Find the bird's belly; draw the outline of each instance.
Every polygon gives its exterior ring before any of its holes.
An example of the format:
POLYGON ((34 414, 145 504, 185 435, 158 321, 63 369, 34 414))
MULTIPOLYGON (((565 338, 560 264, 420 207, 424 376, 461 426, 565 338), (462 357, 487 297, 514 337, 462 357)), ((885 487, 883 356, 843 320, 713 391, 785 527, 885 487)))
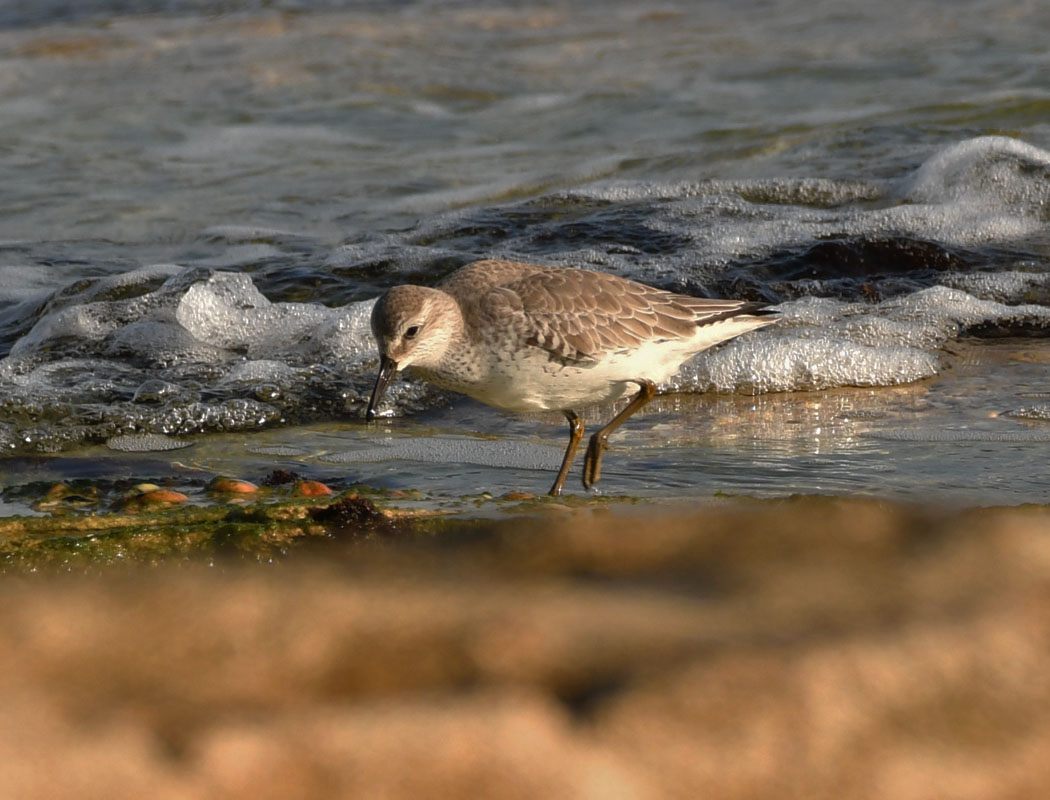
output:
POLYGON ((585 374, 576 374, 584 371, 567 368, 565 372, 553 374, 533 374, 519 378, 501 375, 467 392, 472 397, 495 407, 517 412, 579 409, 591 405, 613 402, 627 395, 637 388, 633 381, 597 379, 585 374))
POLYGON ((592 405, 614 402, 636 391, 639 379, 658 383, 667 380, 690 355, 688 342, 651 342, 629 350, 604 354, 597 364, 581 366, 551 360, 547 353, 537 348, 522 350, 513 357, 482 359, 474 373, 468 376, 460 372, 455 374, 410 368, 420 377, 443 388, 464 394, 486 404, 505 410, 519 412, 580 409, 592 405))
POLYGON ((440 387, 464 394, 488 405, 508 411, 527 412, 578 409, 589 405, 613 402, 632 392, 637 386, 632 380, 608 374, 599 367, 584 368, 552 362, 545 356, 541 358, 521 358, 494 364, 473 380, 421 370, 412 370, 416 375, 440 387))

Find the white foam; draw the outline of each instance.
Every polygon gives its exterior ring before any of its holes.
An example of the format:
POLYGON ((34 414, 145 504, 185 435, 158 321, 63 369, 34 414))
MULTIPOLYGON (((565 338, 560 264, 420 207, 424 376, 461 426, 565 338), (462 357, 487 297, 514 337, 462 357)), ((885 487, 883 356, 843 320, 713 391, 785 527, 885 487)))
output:
POLYGON ((149 433, 151 434, 129 434, 112 437, 106 441, 106 446, 110 449, 123 452, 153 452, 166 451, 185 448, 191 446, 192 442, 175 439, 162 434, 149 433))
MULTIPOLYGON (((570 207, 575 203, 600 207, 609 204, 640 207, 647 229, 670 233, 695 242, 695 250, 668 255, 673 268, 688 278, 703 278, 702 269, 723 266, 737 260, 808 247, 821 240, 861 240, 884 241, 913 239, 964 248, 1010 242, 1045 233, 1050 197, 1050 152, 1008 137, 976 137, 932 153, 915 171, 896 183, 801 179, 723 180, 666 183, 620 180, 597 182, 586 187, 549 195, 546 201, 570 207)), ((620 261, 637 277, 654 274, 651 265, 620 261)), ((551 256, 561 262, 586 252, 586 244, 578 251, 565 250, 551 256)), ((520 245, 512 235, 501 242, 509 251, 520 245)), ((527 246, 530 232, 515 235, 527 246)))
POLYGON ((898 193, 909 202, 934 204, 953 203, 1023 207, 1038 212, 1050 198, 1050 184, 1047 180, 1050 169, 1050 153, 1020 140, 1002 136, 986 136, 965 140, 942 149, 926 160, 916 171, 898 185, 898 193))
POLYGON ((48 305, 50 311, 38 320, 32 329, 12 346, 10 355, 19 357, 36 351, 47 343, 64 338, 89 342, 100 341, 113 332, 144 315, 161 303, 162 294, 149 291, 149 285, 162 278, 170 278, 182 273, 183 268, 168 264, 160 264, 95 279, 86 287, 77 287, 76 292, 67 286, 55 293, 48 305), (114 295, 127 295, 129 287, 141 286, 144 294, 121 300, 96 299, 114 295))
POLYGON ((171 364, 189 361, 205 363, 221 363, 230 356, 218 343, 210 343, 195 337, 176 322, 157 317, 138 320, 114 329, 107 335, 103 352, 115 358, 134 358, 157 364, 171 364))
POLYGON ((375 300, 369 300, 347 305, 340 309, 335 309, 316 329, 315 338, 321 352, 345 366, 359 363, 364 360, 373 359, 377 356, 376 347, 371 333, 370 320, 375 300))
POLYGON ((176 320, 197 339, 228 349, 245 351, 252 359, 287 350, 289 345, 325 319, 330 313, 325 307, 314 304, 288 303, 273 304, 258 291, 247 274, 239 273, 217 273, 204 281, 191 286, 179 302, 175 314, 176 320))
POLYGON ((967 329, 985 325, 1050 327, 1050 308, 1039 305, 1009 305, 989 300, 983 300, 956 289, 936 286, 875 305, 848 303, 825 298, 807 298, 780 305, 783 319, 779 325, 743 336, 720 349, 703 353, 683 368, 668 388, 678 391, 724 391, 753 392, 810 390, 846 386, 890 386, 930 377, 939 371, 939 351, 944 343, 967 329))
POLYGON ((1042 421, 1050 421, 1050 404, 1043 403, 1019 408, 1006 412, 1006 415, 1015 418, 1020 419, 1042 421))
POLYGON ((874 347, 889 345, 913 348, 929 348, 939 346, 947 336, 943 328, 935 322, 920 319, 904 321, 869 313, 857 315, 848 315, 836 321, 829 326, 829 333, 854 343, 874 347))
POLYGON ((829 334, 808 338, 786 335, 774 336, 755 333, 734 341, 717 350, 704 353, 685 366, 666 388, 676 391, 712 391, 755 393, 761 392, 815 390, 844 386, 887 386, 910 382, 932 376, 938 371, 938 360, 935 354, 914 348, 898 346, 871 346, 847 341, 829 334))
POLYGON ((222 383, 239 382, 262 382, 266 381, 279 382, 287 379, 297 374, 298 370, 283 362, 274 360, 252 360, 233 365, 222 379, 222 383))
POLYGON ((945 338, 955 335, 959 329, 988 323, 1001 324, 1050 326, 1050 308, 1036 304, 1011 305, 977 298, 963 291, 943 286, 935 286, 882 303, 880 308, 894 319, 921 324, 941 326, 945 338))
MULTIPOLYGON (((216 379, 219 384, 268 382, 281 386, 309 377, 302 370, 318 362, 370 379, 375 353, 369 323, 373 300, 334 309, 315 304, 269 302, 244 273, 181 272, 152 294, 121 301, 104 301, 68 306, 45 316, 13 349, 14 356, 26 356, 61 339, 103 343, 100 352, 119 358, 133 356, 168 365, 198 361, 226 365, 216 379)), ((874 305, 811 297, 783 304, 781 325, 749 335, 694 360, 667 387, 675 390, 756 392, 822 389, 831 387, 893 385, 929 377, 939 370, 938 348, 962 330, 982 325, 1050 325, 1050 309, 1035 304, 1011 305, 978 298, 959 289, 937 286, 874 305)), ((419 403, 419 392, 391 393, 391 400, 419 403)))
POLYGON ((940 279, 944 285, 962 290, 980 299, 993 300, 1003 303, 1022 303, 1034 294, 1045 298, 1050 296, 1050 273, 1042 273, 1019 271, 996 272, 950 273, 945 275, 940 279))

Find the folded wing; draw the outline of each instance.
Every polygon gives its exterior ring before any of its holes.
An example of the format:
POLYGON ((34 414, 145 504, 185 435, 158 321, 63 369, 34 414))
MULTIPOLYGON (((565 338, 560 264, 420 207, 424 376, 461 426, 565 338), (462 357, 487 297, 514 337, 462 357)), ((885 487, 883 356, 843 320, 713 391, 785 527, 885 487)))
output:
POLYGON ((545 350, 555 359, 584 366, 596 363, 607 353, 633 349, 645 342, 692 339, 698 327, 742 315, 763 315, 763 304, 744 301, 704 299, 675 294, 611 275, 581 270, 550 269, 539 271, 490 290, 478 301, 483 307, 483 313, 497 318, 526 344, 545 350))

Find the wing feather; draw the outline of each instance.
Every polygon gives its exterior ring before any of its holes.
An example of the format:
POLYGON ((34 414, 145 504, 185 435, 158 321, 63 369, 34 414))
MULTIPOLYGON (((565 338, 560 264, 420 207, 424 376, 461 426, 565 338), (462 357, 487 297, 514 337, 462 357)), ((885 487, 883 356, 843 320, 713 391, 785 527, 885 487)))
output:
POLYGON ((676 294, 606 273, 491 260, 476 262, 460 270, 444 282, 443 287, 480 316, 511 334, 520 344, 542 348, 554 359, 583 366, 596 364, 605 353, 636 347, 652 338, 690 340, 698 327, 740 315, 762 313, 763 304, 734 300, 713 300, 676 294))

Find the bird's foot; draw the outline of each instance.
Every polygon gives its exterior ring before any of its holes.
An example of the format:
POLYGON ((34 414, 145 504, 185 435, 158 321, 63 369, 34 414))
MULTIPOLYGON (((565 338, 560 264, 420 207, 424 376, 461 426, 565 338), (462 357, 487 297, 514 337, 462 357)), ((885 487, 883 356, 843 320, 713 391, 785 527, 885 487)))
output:
POLYGON ((601 479, 601 465, 603 454, 608 449, 607 437, 598 433, 591 437, 586 453, 583 468, 583 484, 586 489, 591 489, 601 479))

